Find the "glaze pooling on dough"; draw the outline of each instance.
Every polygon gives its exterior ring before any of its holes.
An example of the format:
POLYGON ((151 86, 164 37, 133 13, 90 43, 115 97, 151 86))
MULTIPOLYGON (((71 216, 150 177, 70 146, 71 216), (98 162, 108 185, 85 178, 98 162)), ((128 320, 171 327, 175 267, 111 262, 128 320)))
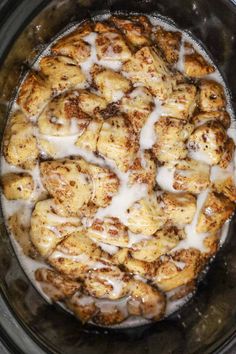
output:
MULTIPOLYGON (((75 144, 79 136, 76 121, 71 120, 71 136, 59 137, 40 134, 36 125, 34 127, 34 132, 37 139, 40 151, 43 157, 47 157, 47 154, 40 145, 41 139, 49 143, 53 151, 53 159, 60 159, 71 156, 75 158, 79 156, 89 163, 108 168, 119 178, 119 192, 112 198, 111 202, 107 207, 98 209, 93 216, 85 217, 81 220, 84 228, 91 226, 94 219, 102 219, 106 217, 114 217, 119 219, 123 224, 127 226, 128 209, 137 201, 147 196, 148 192, 146 183, 128 184, 130 172, 121 172, 114 161, 98 154, 87 150, 78 148, 75 144)), ((31 214, 36 200, 40 199, 46 192, 41 180, 38 163, 32 171, 27 171, 33 178, 35 188, 32 199, 28 201, 8 201, 2 194, 2 201, 4 216, 7 224, 8 217, 24 209, 25 213, 24 224, 30 224, 31 214)), ((154 125, 163 114, 162 103, 159 99, 154 97, 154 107, 142 129, 139 138, 139 147, 137 154, 141 160, 141 167, 145 170, 147 165, 144 155, 146 149, 151 149, 156 142, 156 137, 154 125)), ((184 226, 186 237, 170 252, 175 252, 184 248, 193 247, 205 253, 204 238, 209 235, 196 233, 196 226, 201 209, 208 194, 208 189, 198 194, 196 203, 197 209, 191 224, 184 226)), ((122 62, 115 60, 98 60, 95 43, 97 38, 97 33, 91 32, 82 39, 91 46, 90 57, 79 65, 87 79, 87 89, 93 81, 90 71, 95 63, 106 69, 110 69, 116 72, 122 72, 122 62)), ((136 326, 149 320, 130 316, 127 320, 127 297, 116 301, 108 301, 82 295, 78 301, 82 306, 91 304, 95 299, 97 307, 103 312, 107 313, 115 308, 119 308, 123 315, 123 324, 115 326, 136 326)), ((173 188, 174 178, 174 167, 169 166, 165 164, 157 167, 156 181, 161 190, 156 195, 160 198, 163 191, 174 193, 182 193, 173 188)), ((40 283, 35 281, 33 274, 36 269, 46 265, 25 256, 11 233, 12 243, 23 266, 31 280, 43 296, 50 302, 50 300, 42 290, 40 283)), ((187 33, 182 32, 182 37, 178 62, 175 66, 179 71, 183 71, 185 49, 184 42, 189 42, 206 60, 212 64, 211 60, 198 43, 187 33)), ((99 261, 93 261, 86 254, 70 255, 55 250, 52 257, 56 258, 65 257, 75 262, 86 264, 93 269, 105 269, 110 266, 99 261)), ((211 181, 214 182, 218 178, 222 178, 234 175, 234 165, 232 162, 226 170, 221 169, 217 166, 211 167, 211 181)), ((220 73, 216 70, 213 74, 208 75, 204 78, 218 81, 224 88, 226 96, 227 109, 233 119, 228 92, 220 73)), ((113 245, 92 240, 104 253, 112 257, 118 254, 121 248, 113 245)), ((155 235, 146 236, 141 234, 135 234, 128 230, 129 241, 127 249, 132 249, 136 243, 156 237, 155 235)), ((187 301, 190 295, 176 301, 168 301, 171 294, 167 293, 167 301, 166 316, 173 312, 187 301)), ((1 167, 2 175, 10 172, 19 173, 26 172, 26 170, 10 165, 2 156, 1 161, 1 167)), ((178 29, 159 18, 148 16, 153 26, 162 26, 164 29, 174 31, 178 29)), ((105 278, 112 286, 115 297, 122 292, 122 280, 110 277, 105 278)), ((33 69, 38 70, 40 59, 45 56, 50 54, 50 45, 35 62, 33 69)), ((118 90, 111 99, 117 106, 124 93, 118 90)), ((189 156, 197 160, 208 162, 206 156, 196 152, 189 156)), ((51 45, 68 33, 72 33, 80 25, 75 25, 66 32, 58 37, 51 45)), ((54 215, 59 222, 73 221, 73 218, 54 215)), ((227 233, 228 222, 223 226, 221 244, 227 233)), ((234 139, 234 129, 232 125, 226 133, 234 139)), ((133 278, 146 282, 146 278, 136 274, 133 278)), ((140 90, 138 86, 130 95, 131 99, 140 90)), ((184 269, 184 263, 175 261, 175 265, 184 269)), ((12 108, 12 112, 20 109, 16 102, 12 108)), ((37 120, 36 116, 29 119, 35 124, 37 120)), ((109 15, 98 19, 101 20, 108 19, 109 15)), ((94 87, 90 91, 98 93, 94 87)), ((48 229, 54 232, 49 224, 48 229)))

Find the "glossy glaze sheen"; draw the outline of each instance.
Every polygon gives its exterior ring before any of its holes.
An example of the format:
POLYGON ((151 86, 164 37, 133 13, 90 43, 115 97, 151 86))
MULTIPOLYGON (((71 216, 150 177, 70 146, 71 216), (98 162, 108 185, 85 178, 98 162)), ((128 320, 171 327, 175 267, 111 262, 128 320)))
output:
MULTIPOLYGON (((2 292, 21 324, 34 340, 47 352, 89 354, 143 354, 147 354, 223 353, 228 352, 229 342, 235 334, 236 298, 236 239, 234 235, 236 230, 236 219, 231 224, 228 239, 216 258, 208 274, 199 287, 197 295, 190 303, 167 321, 130 330, 109 332, 83 326, 68 314, 47 304, 37 293, 23 273, 12 249, 2 221, 0 227, 1 236, 0 243, 0 272, 2 292)), ((15 1, 8 1, 11 7, 7 7, 7 2, 3 0, 2 10, 5 16, 1 16, 2 26, 0 32, 0 62, 3 63, 0 74, 0 112, 1 116, 0 129, 2 133, 6 116, 7 103, 18 79, 22 67, 21 63, 35 55, 30 55, 33 48, 40 50, 46 42, 69 22, 86 18, 100 10, 149 12, 156 11, 161 15, 169 17, 176 22, 177 26, 188 29, 205 44, 222 71, 234 98, 233 104, 236 109, 236 49, 236 8, 230 0, 128 0, 82 0, 55 1, 29 0, 15 1), (23 29, 36 15, 39 10, 50 3, 46 10, 34 19, 28 27, 23 29)), ((30 341, 25 340, 26 336, 20 341, 16 328, 9 331, 10 325, 6 326, 6 322, 1 315, 0 324, 5 327, 5 341, 9 341, 9 334, 12 339, 10 346, 14 345, 14 351, 21 352, 15 346, 21 346, 22 353, 39 353, 37 345, 33 350, 30 341)), ((10 315, 8 315, 11 323, 14 328, 10 315)))

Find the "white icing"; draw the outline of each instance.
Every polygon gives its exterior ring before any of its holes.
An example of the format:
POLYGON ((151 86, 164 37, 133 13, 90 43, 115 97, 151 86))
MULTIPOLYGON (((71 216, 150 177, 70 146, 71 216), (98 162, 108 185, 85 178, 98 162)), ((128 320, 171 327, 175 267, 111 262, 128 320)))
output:
POLYGON ((203 243, 204 240, 207 235, 206 233, 197 233, 196 228, 198 220, 199 215, 203 205, 208 195, 209 191, 208 189, 199 194, 197 198, 196 212, 195 213, 192 223, 186 226, 185 227, 186 237, 184 240, 180 241, 178 245, 172 250, 173 252, 180 249, 184 249, 192 247, 198 249, 202 252, 203 252, 207 251, 203 243))
POLYGON ((129 239, 129 243, 127 247, 129 248, 133 248, 135 245, 137 243, 143 240, 147 240, 151 238, 151 236, 148 236, 140 234, 135 234, 130 231, 128 231, 129 239))
POLYGON ((155 102, 155 106, 152 112, 149 116, 141 131, 140 136, 140 149, 143 150, 152 148, 156 141, 156 136, 154 126, 160 117, 162 113, 161 103, 157 98, 153 101, 155 102))
POLYGON ((135 184, 129 187, 127 184, 128 180, 128 176, 124 176, 120 180, 121 184, 117 195, 113 196, 111 204, 105 208, 100 208, 96 214, 94 218, 102 219, 107 216, 111 217, 115 217, 119 218, 122 223, 127 225, 127 210, 137 201, 141 199, 146 195, 147 191, 147 186, 143 184, 135 184))
POLYGON ((65 253, 58 251, 54 251, 50 258, 53 259, 61 258, 68 259, 76 263, 80 263, 86 266, 88 266, 89 269, 101 269, 106 268, 109 266, 107 265, 101 261, 98 261, 94 260, 86 254, 73 255, 71 254, 65 253))
POLYGON ((164 166, 162 166, 158 168, 157 169, 156 181, 161 188, 162 189, 165 191, 174 192, 172 193, 177 193, 180 191, 175 190, 173 187, 174 181, 174 177, 175 169, 172 167, 164 166))

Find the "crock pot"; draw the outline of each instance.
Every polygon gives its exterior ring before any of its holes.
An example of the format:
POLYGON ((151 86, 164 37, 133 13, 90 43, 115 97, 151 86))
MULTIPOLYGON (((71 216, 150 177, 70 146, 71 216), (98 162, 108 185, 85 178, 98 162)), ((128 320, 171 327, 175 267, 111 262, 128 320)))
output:
MULTIPOLYGON (((151 354, 236 353, 236 236, 236 216, 232 219, 226 242, 212 262, 209 272, 200 283, 196 294, 186 305, 166 320, 146 326, 122 330, 102 329, 89 325, 83 326, 80 322, 60 308, 49 304, 39 295, 24 273, 13 250, 1 215, 0 232, 0 277, 1 285, 0 308, 0 334, 1 338, 0 353, 59 353, 68 354, 72 353, 85 354, 151 354)), ((86 0, 0 0, 0 7, 0 131, 2 135, 6 120, 9 102, 22 74, 30 65, 34 56, 44 48, 50 39, 67 26, 102 12, 124 12, 154 13, 168 18, 182 29, 189 31, 200 40, 218 65, 232 94, 232 105, 236 110, 236 3, 231 0, 86 0)))

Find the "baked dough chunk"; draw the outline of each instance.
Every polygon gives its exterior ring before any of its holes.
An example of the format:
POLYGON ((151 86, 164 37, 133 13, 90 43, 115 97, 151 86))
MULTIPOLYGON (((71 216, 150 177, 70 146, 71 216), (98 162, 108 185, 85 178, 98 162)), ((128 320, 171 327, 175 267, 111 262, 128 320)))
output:
POLYGON ((132 185, 136 183, 145 184, 148 186, 148 192, 150 193, 152 192, 156 182, 156 165, 152 158, 152 156, 150 152, 149 151, 145 151, 141 157, 140 156, 136 157, 133 164, 130 168, 129 173, 129 184, 132 185))
POLYGON ((202 112, 192 117, 191 121, 197 126, 205 123, 209 121, 218 121, 223 125, 225 129, 229 128, 231 121, 229 113, 225 111, 212 111, 208 112, 202 112))
POLYGON ((99 137, 100 132, 103 124, 101 120, 100 120, 95 119, 91 120, 86 129, 78 138, 75 144, 78 147, 82 149, 87 150, 94 152, 96 152, 97 148, 97 144, 99 137))
POLYGON ((200 109, 204 112, 218 111, 224 109, 226 105, 226 100, 223 87, 218 83, 214 81, 203 80, 200 85, 199 104, 200 109))
POLYGON ((146 122, 152 110, 153 106, 153 97, 147 89, 143 87, 136 88, 130 93, 122 98, 120 105, 121 111, 125 113, 130 121, 135 132, 139 133, 146 122))
POLYGON ((128 245, 129 241, 128 232, 127 227, 122 224, 118 218, 112 217, 106 217, 102 220, 98 219, 98 218, 94 220, 93 224, 87 230, 87 235, 92 239, 108 244, 121 247, 125 247, 128 245))
POLYGON ((21 109, 27 117, 33 117, 38 115, 42 110, 50 99, 52 93, 50 83, 43 77, 39 74, 34 72, 30 72, 25 79, 22 84, 18 95, 17 102, 21 108, 21 109))
POLYGON ((207 249, 203 252, 202 253, 202 257, 205 262, 209 261, 209 259, 215 255, 219 247, 219 241, 220 239, 218 234, 213 233, 206 237, 205 238, 203 241, 204 247, 207 249))
POLYGON ((161 27, 157 27, 157 29, 155 33, 155 40, 158 46, 161 50, 165 57, 168 63, 173 64, 177 62, 179 58, 179 53, 182 35, 181 36, 181 32, 175 31, 169 31, 165 30, 161 27))
POLYGON ((54 199, 57 206, 57 212, 65 216, 77 216, 81 215, 80 208, 88 204, 92 196, 93 187, 90 176, 84 170, 85 161, 81 159, 72 160, 68 159, 64 159, 62 160, 58 160, 42 162, 40 165, 40 170, 43 184, 49 193, 54 199))
POLYGON ((156 276, 154 282, 161 290, 167 292, 180 286, 185 285, 194 280, 198 275, 202 265, 201 251, 193 248, 189 248, 178 251, 172 255, 164 257, 160 260, 157 266, 156 276))
POLYGON ((58 40, 53 46, 51 50, 56 55, 64 56, 72 58, 73 60, 79 64, 84 62, 85 61, 89 58, 91 53, 91 49, 90 45, 83 40, 82 41, 81 35, 76 36, 76 31, 75 31, 70 34, 58 40))
POLYGON ((10 164, 21 167, 25 169, 32 169, 36 164, 39 153, 37 145, 37 141, 34 135, 34 128, 32 124, 26 119, 23 113, 18 111, 10 118, 10 122, 6 128, 3 144, 3 151, 6 161, 10 164))
POLYGON ((114 160, 118 168, 122 171, 127 171, 131 165, 134 160, 137 147, 136 137, 130 124, 128 120, 121 116, 117 116, 109 118, 103 123, 102 128, 100 132, 99 137, 97 144, 97 150, 100 154, 105 156, 109 159, 114 160))
POLYGON ((210 64, 205 60, 203 56, 196 51, 195 51, 193 47, 187 43, 184 43, 186 51, 184 58, 184 71, 185 75, 186 75, 193 78, 198 78, 206 75, 211 73, 215 71, 215 67, 210 64))
POLYGON ((77 87, 77 86, 84 87, 86 80, 86 78, 82 72, 80 68, 75 61, 69 58, 62 56, 48 56, 41 59, 40 64, 41 71, 45 76, 49 82, 54 94, 57 94, 67 89, 71 89, 77 87))
POLYGON ((38 118, 38 124, 39 130, 41 134, 56 136, 65 136, 77 134, 82 134, 88 125, 91 120, 89 116, 80 109, 78 104, 79 100, 77 91, 72 92, 59 96, 55 97, 45 108, 38 118))
POLYGON ((131 299, 129 299, 127 304, 128 306, 128 310, 129 314, 134 315, 140 315, 145 318, 155 320, 159 320, 164 317, 166 306, 166 299, 164 294, 152 286, 141 281, 137 280, 132 280, 129 282, 129 286, 131 299))
POLYGON ((105 99, 109 103, 120 100, 124 94, 131 90, 131 84, 129 80, 119 73, 116 72, 110 69, 105 69, 96 65, 94 65, 91 71, 94 83, 98 89, 100 93, 105 99))
POLYGON ((83 23, 77 28, 68 34, 57 41, 55 45, 59 44, 75 42, 75 43, 81 39, 86 40, 84 37, 88 36, 93 30, 94 24, 90 21, 86 21, 83 23))
POLYGON ((93 193, 91 201, 96 205, 96 206, 105 208, 105 207, 109 205, 114 195, 118 192, 119 186, 119 180, 115 173, 114 173, 107 168, 103 168, 95 165, 89 164, 88 168, 88 172, 91 178, 93 186, 93 193))
POLYGON ((167 219, 172 220, 170 221, 177 225, 181 225, 190 224, 192 221, 196 211, 196 198, 192 195, 188 193, 183 193, 179 194, 169 193, 166 192, 162 194, 161 198, 164 205, 163 209, 164 209, 167 219))
POLYGON ((73 281, 64 277, 58 273, 50 269, 44 268, 38 268, 35 272, 35 278, 37 282, 39 282, 42 289, 46 295, 47 295, 54 301, 58 301, 72 296, 75 292, 80 290, 81 286, 82 285, 78 282, 73 281))
POLYGON ((1 182, 2 180, 3 193, 8 200, 14 200, 21 199, 26 200, 30 199, 34 190, 34 182, 32 176, 26 173, 14 174, 16 173, 8 173, 3 176, 1 182))
POLYGON ((187 155, 188 151, 185 143, 194 129, 193 125, 185 121, 169 117, 162 117, 155 123, 156 141, 157 141, 153 147, 153 152, 157 159, 162 162, 171 162, 180 159, 184 159, 187 155))
POLYGON ((132 257, 136 259, 141 260, 148 262, 153 262, 157 260, 161 256, 165 254, 175 247, 181 240, 185 238, 184 231, 174 226, 169 227, 165 227, 162 229, 157 231, 152 238, 145 240, 140 241, 136 243, 132 244, 132 250, 130 253, 132 257))
POLYGON ((103 308, 101 305, 101 308, 96 314, 93 318, 93 322, 97 324, 99 324, 103 326, 110 326, 116 324, 118 324, 125 320, 127 318, 127 314, 123 311, 119 309, 119 307, 114 304, 111 304, 111 306, 103 308))
POLYGON ((169 97, 175 84, 175 80, 172 74, 164 61, 161 56, 157 54, 153 47, 148 47, 146 46, 137 51, 130 60, 123 64, 123 71, 127 77, 131 80, 133 84, 140 84, 148 88, 153 95, 163 100, 169 97))
POLYGON ((29 210, 30 209, 26 210, 22 207, 19 211, 10 216, 8 220, 8 226, 11 233, 13 234, 15 239, 21 248, 23 252, 23 254, 30 258, 38 260, 36 259, 40 256, 39 255, 37 251, 34 247, 30 239, 30 233, 29 235, 30 227, 30 221, 26 220, 25 216, 25 212, 29 214, 29 210))
POLYGON ((55 213, 55 204, 52 199, 50 199, 37 202, 31 218, 31 228, 30 232, 31 240, 35 247, 38 251, 43 257, 48 257, 53 251, 58 243, 59 243, 67 236, 81 227, 81 223, 79 219, 75 218, 67 218, 61 217, 55 213))
POLYGON ((217 193, 221 193, 225 195, 227 198, 233 202, 236 202, 236 188, 235 183, 233 177, 229 175, 215 180, 213 186, 217 193))
POLYGON ((210 166, 205 163, 188 158, 185 160, 181 160, 175 165, 174 180, 173 186, 175 190, 186 191, 195 194, 197 194, 204 190, 209 186, 210 182, 210 166))
POLYGON ((224 146, 224 151, 220 161, 219 164, 220 167, 225 169, 226 168, 228 167, 231 162, 233 158, 234 150, 235 152, 235 147, 234 140, 231 138, 227 138, 227 139, 224 146))
POLYGON ((179 84, 175 89, 167 100, 165 100, 162 106, 163 113, 168 116, 180 119, 184 119, 186 120, 190 117, 191 117, 194 110, 196 106, 196 98, 197 90, 195 86, 191 84, 179 84))
POLYGON ((102 298, 112 300, 116 300, 121 298, 127 295, 128 289, 127 290, 128 281, 127 277, 124 272, 120 271, 119 267, 113 266, 110 268, 104 268, 100 269, 92 270, 87 274, 84 280, 84 284, 85 290, 88 294, 97 298, 102 298))
POLYGON ((154 262, 149 262, 133 258, 132 258, 131 254, 127 248, 123 248, 118 251, 112 258, 113 263, 120 265, 125 268, 127 272, 137 275, 139 275, 148 279, 150 279, 155 275, 156 267, 156 263, 154 262))
POLYGON ((209 164, 210 165, 215 165, 219 163, 222 157, 224 152, 224 148, 227 138, 226 132, 220 123, 216 122, 208 122, 196 128, 190 136, 188 140, 188 146, 189 152, 191 157, 197 160, 200 160, 209 164))
POLYGON ((113 60, 124 62, 128 60, 131 56, 131 52, 124 39, 120 33, 114 29, 111 32, 110 30, 106 31, 102 30, 102 31, 99 30, 99 26, 95 26, 95 31, 99 32, 98 33, 96 39, 96 47, 97 55, 99 60, 104 60, 115 61, 113 60))
POLYGON ((222 194, 219 194, 211 190, 208 195, 201 210, 199 215, 196 229, 198 233, 202 233, 209 232, 213 233, 219 230, 230 216, 231 216, 235 208, 233 203, 226 197, 222 194))
POLYGON ((158 202, 155 193, 134 203, 128 210, 128 221, 127 225, 130 231, 134 233, 140 233, 144 235, 153 235, 157 230, 162 228, 166 220, 163 210, 158 202))
POLYGON ((79 96, 79 100, 78 104, 81 110, 92 117, 100 118, 101 117, 101 113, 99 113, 107 107, 107 102, 104 98, 93 93, 85 90, 81 90, 79 96))
POLYGON ((107 268, 112 266, 107 257, 103 258, 104 255, 99 247, 87 237, 84 230, 72 234, 58 245, 54 251, 48 259, 48 262, 59 271, 59 272, 68 276, 72 279, 77 279, 79 278, 84 279, 89 271, 93 269, 100 269, 107 268))
POLYGON ((140 47, 143 46, 148 45, 151 43, 150 38, 147 36, 150 35, 150 28, 147 28, 139 19, 135 20, 135 19, 130 20, 115 16, 113 16, 108 20, 115 24, 116 27, 120 30, 121 30, 128 42, 132 45, 136 47, 140 47))
POLYGON ((73 311, 74 315, 82 321, 82 323, 85 323, 92 319, 92 318, 96 313, 99 309, 96 307, 94 299, 91 297, 83 295, 78 292, 74 294, 71 298, 66 300, 66 305, 67 305, 69 309, 73 311))

